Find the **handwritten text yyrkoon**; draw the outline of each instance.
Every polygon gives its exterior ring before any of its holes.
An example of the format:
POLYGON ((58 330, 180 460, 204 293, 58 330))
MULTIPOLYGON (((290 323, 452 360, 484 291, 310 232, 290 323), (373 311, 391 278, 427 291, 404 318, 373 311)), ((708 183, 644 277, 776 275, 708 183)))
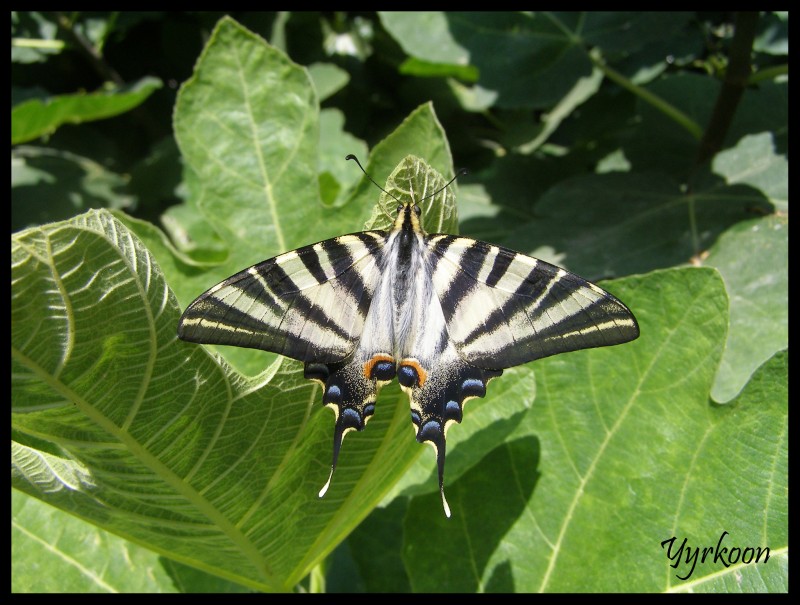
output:
POLYGON ((737 546, 728 547, 723 545, 724 538, 730 534, 724 530, 715 546, 701 548, 689 546, 685 537, 676 549, 677 536, 660 542, 662 547, 667 549, 667 557, 674 562, 670 565, 676 570, 682 562, 691 567, 685 576, 675 575, 682 580, 687 580, 692 574, 698 561, 705 563, 707 558, 712 557, 713 564, 723 564, 726 568, 739 563, 746 564, 761 562, 762 555, 764 564, 768 561, 771 550, 767 547, 747 547, 741 548, 737 546))

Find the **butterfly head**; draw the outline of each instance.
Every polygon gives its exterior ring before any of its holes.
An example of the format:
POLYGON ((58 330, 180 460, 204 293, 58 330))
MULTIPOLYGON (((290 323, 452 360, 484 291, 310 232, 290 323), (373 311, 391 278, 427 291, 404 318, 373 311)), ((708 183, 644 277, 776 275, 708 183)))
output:
POLYGON ((416 203, 411 202, 407 203, 399 203, 397 207, 397 215, 394 224, 394 230, 402 230, 417 232, 422 232, 421 219, 422 210, 416 203))
POLYGON ((396 210, 398 214, 404 211, 404 209, 410 206, 413 208, 413 211, 419 218, 422 212, 421 208, 415 203, 414 204, 408 203, 398 203, 396 210))

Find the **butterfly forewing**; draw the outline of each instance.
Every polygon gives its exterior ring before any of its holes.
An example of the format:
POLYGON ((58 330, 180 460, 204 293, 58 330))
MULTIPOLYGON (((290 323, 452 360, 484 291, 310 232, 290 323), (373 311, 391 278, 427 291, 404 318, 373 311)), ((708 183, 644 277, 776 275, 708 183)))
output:
POLYGON ((485 368, 506 368, 558 353, 627 342, 638 337, 638 327, 630 311, 611 294, 573 274, 545 262, 502 247, 467 238, 441 234, 428 237, 426 261, 434 288, 441 304, 449 335, 461 355, 470 363, 485 368))
POLYGON ((384 232, 370 231, 335 238, 289 252, 249 268, 229 278, 203 294, 187 308, 180 320, 178 334, 182 340, 207 344, 219 344, 261 349, 278 353, 307 362, 327 363, 342 360, 352 353, 363 333, 364 321, 380 276, 381 251, 385 240, 384 232))

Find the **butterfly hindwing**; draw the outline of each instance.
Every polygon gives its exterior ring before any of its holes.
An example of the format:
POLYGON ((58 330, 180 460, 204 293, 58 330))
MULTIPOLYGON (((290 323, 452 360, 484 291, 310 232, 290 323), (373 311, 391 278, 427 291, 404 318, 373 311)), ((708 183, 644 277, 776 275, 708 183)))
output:
POLYGON ((337 464, 339 453, 344 436, 352 430, 361 431, 374 413, 376 400, 381 387, 395 378, 395 361, 389 354, 378 354, 369 359, 363 359, 360 349, 343 362, 327 364, 315 363, 306 363, 304 377, 319 382, 323 387, 322 403, 334 411, 335 419, 333 442, 333 453, 330 476, 318 496, 322 497, 328 488, 337 464))
POLYGON ((193 342, 229 345, 267 350, 310 363, 324 363, 340 361, 352 353, 362 334, 365 320, 380 274, 385 233, 377 231, 371 231, 337 237, 286 253, 242 271, 212 288, 193 302, 181 317, 178 334, 181 339, 193 342))
POLYGON ((436 452, 440 493, 446 516, 450 517, 450 510, 444 495, 444 472, 447 430, 451 425, 462 421, 465 402, 474 397, 485 397, 488 381, 502 374, 502 370, 486 370, 469 364, 460 357, 449 340, 443 349, 423 359, 405 359, 400 362, 397 373, 401 388, 408 394, 411 407, 411 419, 416 432, 417 441, 431 444, 436 452))
POLYGON ((382 386, 394 379, 396 372, 396 361, 394 355, 394 308, 392 295, 393 283, 391 270, 383 270, 372 285, 371 303, 365 312, 358 341, 353 352, 344 360, 331 363, 305 363, 305 376, 320 383, 323 388, 322 403, 334 411, 335 417, 331 471, 328 481, 320 492, 320 497, 327 491, 337 464, 339 453, 344 436, 352 430, 362 431, 373 414, 378 393, 382 386))

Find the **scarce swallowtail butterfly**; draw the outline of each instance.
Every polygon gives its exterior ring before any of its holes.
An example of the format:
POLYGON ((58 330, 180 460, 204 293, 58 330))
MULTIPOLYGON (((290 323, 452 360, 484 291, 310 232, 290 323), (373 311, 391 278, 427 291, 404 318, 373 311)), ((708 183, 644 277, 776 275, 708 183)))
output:
MULTIPOLYGON (((503 247, 464 237, 423 231, 419 203, 444 189, 428 195, 408 181, 407 201, 398 201, 391 228, 343 235, 285 253, 241 271, 208 290, 189 305, 179 321, 178 336, 185 341, 254 348, 274 352, 304 362, 304 376, 323 385, 323 403, 336 413, 330 477, 318 495, 322 497, 330 485, 344 435, 351 430, 361 431, 373 413, 380 388, 396 378, 410 399, 411 419, 419 442, 428 442, 436 450, 440 494, 447 517, 451 515, 443 490, 446 429, 462 421, 464 404, 469 398, 485 396, 488 382, 502 374, 503 369, 559 353, 628 342, 637 338, 640 330, 632 313, 621 301, 599 287, 559 267, 503 247)), ((411 155, 394 171, 410 170, 432 169, 411 155)))

